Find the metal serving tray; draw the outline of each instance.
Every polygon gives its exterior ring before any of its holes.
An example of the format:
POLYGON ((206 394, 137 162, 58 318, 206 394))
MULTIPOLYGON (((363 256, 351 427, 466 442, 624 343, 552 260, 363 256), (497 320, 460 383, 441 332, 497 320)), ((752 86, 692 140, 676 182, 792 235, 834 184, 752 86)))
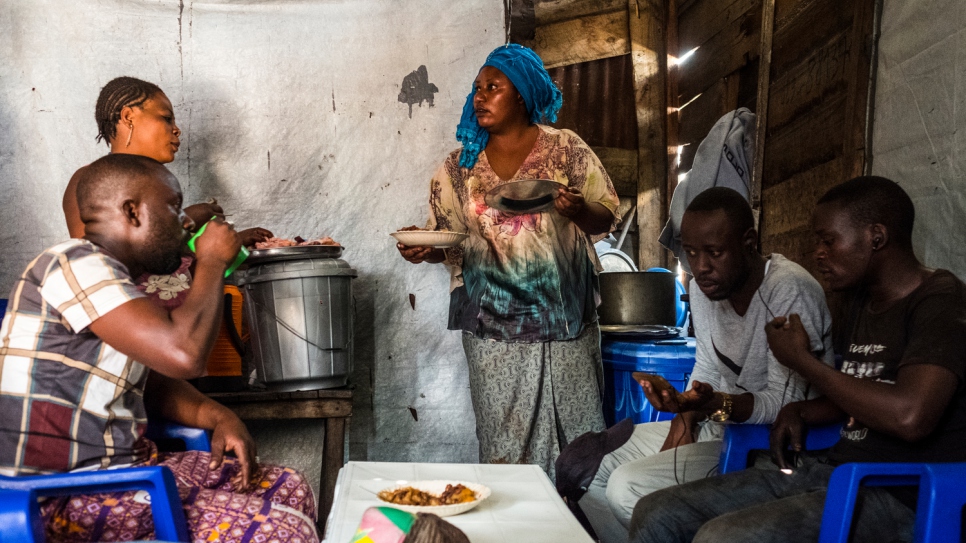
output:
POLYGON ((295 260, 319 258, 339 258, 343 253, 344 247, 337 245, 306 245, 304 246, 297 246, 255 250, 252 250, 249 257, 245 262, 246 265, 252 265, 278 261, 295 260))

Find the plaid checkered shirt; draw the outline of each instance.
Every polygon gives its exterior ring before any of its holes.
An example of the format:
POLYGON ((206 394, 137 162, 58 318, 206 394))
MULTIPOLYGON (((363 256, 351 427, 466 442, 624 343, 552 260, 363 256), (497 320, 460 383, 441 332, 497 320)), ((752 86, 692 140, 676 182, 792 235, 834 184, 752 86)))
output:
POLYGON ((9 475, 47 473, 83 469, 101 469, 145 461, 147 450, 135 445, 147 425, 143 394, 148 369, 101 341, 89 328, 92 322, 127 302, 142 297, 123 264, 88 240, 71 240, 47 249, 30 263, 12 290, 7 313, 0 327, 0 473, 9 475))

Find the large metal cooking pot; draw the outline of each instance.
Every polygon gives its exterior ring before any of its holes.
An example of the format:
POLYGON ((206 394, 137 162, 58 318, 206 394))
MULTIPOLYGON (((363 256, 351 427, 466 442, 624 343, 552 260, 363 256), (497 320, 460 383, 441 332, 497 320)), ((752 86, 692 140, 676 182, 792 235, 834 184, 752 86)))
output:
POLYGON ((677 295, 674 273, 640 271, 638 272, 608 272, 599 274, 601 303, 598 309, 599 324, 604 325, 643 325, 676 326, 677 320, 677 295))
POLYGON ((342 246, 296 246, 253 251, 247 262, 248 269, 238 273, 237 282, 245 291, 245 305, 252 333, 252 346, 257 375, 272 391, 309 390, 345 386, 352 364, 352 330, 351 281, 357 274, 346 262, 338 258, 342 253, 342 246))

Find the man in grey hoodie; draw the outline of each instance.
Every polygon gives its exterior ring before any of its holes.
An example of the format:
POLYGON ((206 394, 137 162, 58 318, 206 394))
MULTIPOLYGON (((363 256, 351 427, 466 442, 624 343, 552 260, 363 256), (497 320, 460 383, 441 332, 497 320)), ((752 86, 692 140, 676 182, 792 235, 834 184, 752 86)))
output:
POLYGON ((768 348, 765 325, 777 315, 798 313, 811 339, 811 351, 827 364, 832 365, 831 319, 821 286, 805 269, 777 254, 762 256, 757 249, 757 234, 749 204, 736 190, 716 186, 699 194, 688 206, 681 223, 682 246, 694 276, 689 288, 697 343, 696 363, 686 392, 658 391, 649 381, 641 381, 645 394, 655 409, 676 414, 672 420, 637 425, 627 443, 605 456, 589 488, 578 503, 603 543, 627 541, 627 529, 636 503, 641 497, 661 489, 710 476, 716 472, 724 423, 771 423, 783 405, 815 395, 801 376, 780 365, 768 348))

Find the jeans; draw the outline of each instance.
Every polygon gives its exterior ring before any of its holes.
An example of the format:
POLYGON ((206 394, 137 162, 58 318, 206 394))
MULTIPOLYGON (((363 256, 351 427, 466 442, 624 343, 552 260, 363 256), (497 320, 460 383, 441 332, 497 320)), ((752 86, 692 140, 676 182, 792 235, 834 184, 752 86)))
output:
MULTIPOLYGON (((817 458, 806 457, 791 476, 779 471, 753 468, 665 489, 643 497, 635 507, 630 526, 630 541, 634 543, 709 543, 745 542, 772 543, 817 542, 819 534, 828 482, 834 467, 817 458)), ((853 542, 884 543, 912 540, 914 512, 882 487, 862 487, 860 491, 853 520, 853 542)))
POLYGON ((635 425, 633 433, 627 442, 616 450, 604 456, 594 479, 585 494, 578 503, 602 543, 627 543, 628 534, 627 530, 635 505, 642 496, 670 486, 704 478, 714 473, 717 467, 721 449, 721 425, 716 423, 701 423, 696 443, 684 445, 664 452, 660 451, 668 434, 671 424, 670 420, 635 425))

